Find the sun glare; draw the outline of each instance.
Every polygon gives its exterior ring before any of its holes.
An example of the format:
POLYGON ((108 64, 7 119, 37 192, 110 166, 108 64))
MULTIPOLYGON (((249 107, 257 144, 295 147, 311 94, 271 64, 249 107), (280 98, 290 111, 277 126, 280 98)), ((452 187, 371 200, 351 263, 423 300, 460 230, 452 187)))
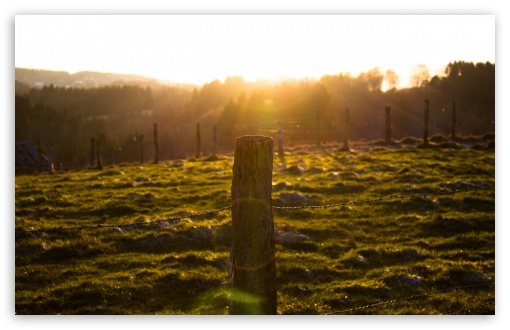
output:
POLYGON ((495 53, 494 16, 384 16, 290 15, 286 16, 216 15, 190 16, 183 15, 165 16, 32 16, 18 15, 15 19, 15 67, 66 71, 70 72, 89 71, 136 74, 169 81, 199 84, 232 76, 243 76, 247 81, 316 78, 329 74, 348 73, 355 75, 377 67, 383 72, 390 68, 399 75, 400 87, 408 85, 410 71, 415 64, 426 64, 433 73, 455 60, 494 62, 495 53))

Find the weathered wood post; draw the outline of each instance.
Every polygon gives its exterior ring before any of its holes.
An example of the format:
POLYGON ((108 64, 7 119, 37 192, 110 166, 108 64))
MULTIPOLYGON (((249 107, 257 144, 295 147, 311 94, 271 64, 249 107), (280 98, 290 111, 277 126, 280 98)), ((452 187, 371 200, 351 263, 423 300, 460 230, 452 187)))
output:
POLYGON ((198 122, 196 125, 196 134, 197 142, 196 157, 194 158, 199 158, 200 154, 201 143, 200 132, 200 125, 198 122))
POLYGON ((98 137, 96 140, 96 156, 97 164, 96 168, 100 170, 104 169, 103 168, 103 166, 100 155, 100 142, 98 137))
POLYGON ((428 145, 429 125, 429 101, 427 98, 425 101, 424 120, 424 128, 423 141, 423 145, 426 146, 428 145))
POLYGON ((90 165, 91 167, 95 165, 95 153, 96 155, 95 146, 95 138, 92 137, 91 139, 90 156, 90 165))
POLYGON ((230 258, 230 271, 232 287, 229 312, 231 315, 250 314, 275 315, 277 311, 276 271, 275 260, 274 233, 271 193, 272 185, 273 138, 263 136, 243 136, 238 138, 234 158, 232 188, 232 221, 233 229, 232 248, 230 258))
POLYGON ((144 162, 144 152, 143 143, 144 135, 142 134, 140 134, 139 138, 138 142, 139 140, 140 148, 140 163, 143 164, 144 162))
POLYGON ((341 150, 346 151, 350 151, 349 142, 349 133, 350 119, 349 108, 346 108, 345 111, 344 131, 344 144, 341 150))
POLYGON ((391 109, 390 107, 386 107, 385 110, 385 122, 386 126, 385 133, 385 142, 386 144, 390 144, 391 142, 391 109))
POLYGON ((456 139, 456 103, 457 102, 453 101, 452 108, 452 118, 451 135, 452 139, 456 139))
POLYGON ((279 120, 277 124, 278 126, 278 131, 277 135, 278 141, 278 153, 280 157, 283 157, 284 155, 283 144, 283 140, 282 125, 280 121, 279 120))
POLYGON ((319 147, 320 147, 321 143, 320 136, 320 115, 319 110, 316 110, 316 146, 319 147))
POLYGON ((154 164, 157 164, 159 161, 159 149, 158 136, 158 132, 157 123, 154 123, 153 126, 153 131, 154 149, 154 164))

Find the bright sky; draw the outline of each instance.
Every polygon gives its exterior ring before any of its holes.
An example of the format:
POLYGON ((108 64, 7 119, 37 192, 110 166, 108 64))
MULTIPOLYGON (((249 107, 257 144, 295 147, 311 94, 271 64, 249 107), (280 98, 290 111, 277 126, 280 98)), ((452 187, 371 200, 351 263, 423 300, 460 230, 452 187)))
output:
POLYGON ((432 75, 442 72, 448 63, 458 60, 473 62, 495 62, 495 15, 441 15, 425 16, 397 15, 393 16, 379 15, 230 15, 106 16, 38 15, 33 16, 15 15, 15 67, 67 71, 72 73, 85 70, 105 72, 136 74, 163 80, 199 84, 233 75, 242 76, 247 80, 290 78, 319 78, 326 74, 350 73, 355 76, 378 66, 381 72, 391 69, 399 74, 401 87, 408 85, 413 66, 424 63, 430 70, 432 75))

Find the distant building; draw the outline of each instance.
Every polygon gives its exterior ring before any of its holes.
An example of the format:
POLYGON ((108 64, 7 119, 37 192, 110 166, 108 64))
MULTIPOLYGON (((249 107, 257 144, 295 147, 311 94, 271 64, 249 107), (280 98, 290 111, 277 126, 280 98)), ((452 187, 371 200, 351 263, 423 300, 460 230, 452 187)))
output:
POLYGON ((15 175, 26 174, 33 174, 42 172, 47 171, 52 168, 52 163, 51 165, 46 156, 39 152, 36 147, 34 147, 32 143, 27 141, 15 141, 15 175))

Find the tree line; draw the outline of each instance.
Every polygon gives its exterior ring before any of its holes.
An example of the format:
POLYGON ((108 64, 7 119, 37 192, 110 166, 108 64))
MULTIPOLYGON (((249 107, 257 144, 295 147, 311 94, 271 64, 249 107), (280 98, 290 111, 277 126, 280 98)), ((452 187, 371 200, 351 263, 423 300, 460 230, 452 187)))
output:
POLYGON ((284 121, 296 124, 288 130, 294 129, 305 140, 320 122, 321 137, 325 143, 341 140, 345 108, 350 109, 350 138, 356 140, 375 140, 383 137, 385 107, 390 106, 392 110, 393 136, 399 138, 410 136, 420 137, 423 129, 423 100, 429 99, 431 112, 431 133, 450 133, 452 105, 455 101, 457 112, 457 131, 459 135, 476 135, 495 131, 495 65, 491 63, 474 63, 458 61, 449 63, 442 75, 430 77, 425 66, 417 67, 413 77, 413 88, 395 89, 398 77, 390 70, 383 74, 376 68, 356 77, 342 73, 324 76, 318 80, 304 80, 275 83, 250 83, 239 77, 229 77, 223 81, 216 80, 194 88, 153 84, 149 85, 130 83, 90 88, 73 88, 51 85, 35 88, 16 81, 15 112, 15 139, 50 145, 54 165, 66 168, 88 166, 91 138, 99 139, 104 164, 139 161, 141 143, 145 148, 145 161, 151 160, 153 123, 158 123, 160 159, 184 158, 196 153, 196 124, 200 123, 203 138, 202 149, 205 153, 212 148, 212 128, 217 125, 218 139, 218 152, 232 152, 237 136, 255 132, 258 128, 284 121), (383 81, 389 89, 382 92, 383 81))

